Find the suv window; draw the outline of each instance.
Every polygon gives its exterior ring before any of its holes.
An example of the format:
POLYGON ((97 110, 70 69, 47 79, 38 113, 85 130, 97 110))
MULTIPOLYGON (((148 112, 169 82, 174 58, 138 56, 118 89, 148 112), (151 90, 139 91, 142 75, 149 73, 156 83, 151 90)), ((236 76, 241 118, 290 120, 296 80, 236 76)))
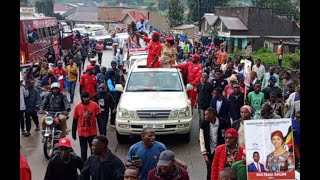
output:
POLYGON ((183 91, 183 88, 181 80, 178 72, 153 72, 147 71, 149 72, 132 72, 129 77, 126 89, 127 92, 134 92, 153 91, 176 91, 178 92, 183 91))

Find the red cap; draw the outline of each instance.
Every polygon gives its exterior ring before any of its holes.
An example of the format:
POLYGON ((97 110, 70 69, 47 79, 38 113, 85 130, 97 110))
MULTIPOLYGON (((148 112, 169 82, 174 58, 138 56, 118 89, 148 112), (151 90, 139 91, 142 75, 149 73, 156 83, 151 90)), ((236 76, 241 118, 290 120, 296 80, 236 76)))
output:
POLYGON ((196 59, 200 59, 200 56, 197 54, 193 54, 193 58, 196 59))
POLYGON ((66 137, 59 139, 58 147, 63 146, 67 147, 71 147, 71 141, 66 137))
POLYGON ((238 134, 237 130, 234 129, 234 128, 230 128, 226 130, 225 135, 226 137, 229 133, 232 137, 238 138, 238 134))
POLYGON ((93 70, 94 68, 94 67, 90 65, 88 66, 87 66, 86 70, 88 71, 89 70, 93 70))
POLYGON ((154 33, 153 31, 153 36, 157 36, 160 37, 160 33, 156 31, 154 33))
POLYGON ((164 39, 168 42, 173 40, 173 38, 169 37, 168 37, 164 39))

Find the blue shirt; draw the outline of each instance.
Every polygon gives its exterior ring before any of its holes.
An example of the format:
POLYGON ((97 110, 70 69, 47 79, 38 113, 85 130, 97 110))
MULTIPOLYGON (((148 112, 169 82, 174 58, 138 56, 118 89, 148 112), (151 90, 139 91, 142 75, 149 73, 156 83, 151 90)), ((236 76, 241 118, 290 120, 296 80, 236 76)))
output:
POLYGON ((156 167, 159 159, 160 153, 165 150, 167 150, 166 146, 162 143, 157 141, 156 140, 151 148, 147 148, 144 146, 142 141, 140 141, 131 146, 128 153, 127 158, 128 161, 131 161, 131 157, 134 155, 138 156, 141 160, 142 161, 142 165, 140 169, 141 178, 139 179, 143 180, 147 180, 148 172, 152 169, 156 167))

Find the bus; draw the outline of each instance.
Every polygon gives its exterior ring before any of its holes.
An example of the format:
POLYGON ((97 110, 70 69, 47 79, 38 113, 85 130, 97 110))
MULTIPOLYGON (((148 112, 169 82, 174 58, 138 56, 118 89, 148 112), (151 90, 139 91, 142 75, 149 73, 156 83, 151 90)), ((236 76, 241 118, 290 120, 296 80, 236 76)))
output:
POLYGON ((20 17, 20 65, 31 64, 35 60, 37 63, 47 52, 51 51, 51 53, 55 55, 55 61, 57 61, 60 55, 59 50, 59 31, 58 22, 55 17, 20 17))

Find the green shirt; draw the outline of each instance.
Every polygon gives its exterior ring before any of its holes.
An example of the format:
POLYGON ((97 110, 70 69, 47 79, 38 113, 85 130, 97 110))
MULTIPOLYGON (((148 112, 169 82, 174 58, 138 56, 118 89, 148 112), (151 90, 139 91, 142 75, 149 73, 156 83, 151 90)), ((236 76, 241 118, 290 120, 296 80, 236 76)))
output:
POLYGON ((249 93, 248 96, 248 102, 251 107, 257 112, 258 110, 259 112, 261 108, 264 102, 265 102, 264 93, 260 92, 257 94, 253 91, 249 93))
POLYGON ((247 180, 247 175, 246 164, 244 164, 242 160, 238 161, 237 161, 232 164, 232 168, 236 171, 238 178, 238 180, 247 180))

